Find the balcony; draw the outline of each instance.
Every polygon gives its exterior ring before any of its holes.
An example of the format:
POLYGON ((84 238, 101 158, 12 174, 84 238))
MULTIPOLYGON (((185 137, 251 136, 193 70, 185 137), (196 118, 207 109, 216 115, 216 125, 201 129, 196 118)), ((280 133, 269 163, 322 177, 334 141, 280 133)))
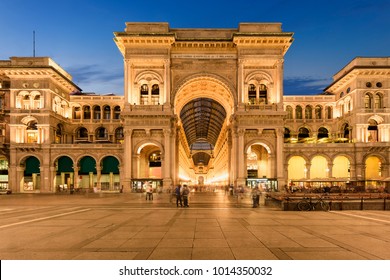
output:
POLYGON ((245 107, 245 111, 257 110, 264 111, 277 111, 278 109, 276 104, 246 104, 245 107))

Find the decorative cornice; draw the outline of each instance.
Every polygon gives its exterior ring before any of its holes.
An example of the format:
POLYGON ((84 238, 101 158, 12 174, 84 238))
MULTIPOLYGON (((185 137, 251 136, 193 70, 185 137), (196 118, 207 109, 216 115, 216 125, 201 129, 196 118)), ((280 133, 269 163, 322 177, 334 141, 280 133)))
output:
POLYGON ((341 77, 335 80, 331 85, 324 89, 324 91, 328 91, 333 93, 348 83, 353 79, 359 76, 390 76, 390 67, 380 66, 374 67, 376 66, 355 66, 348 71, 344 73, 341 77))
POLYGON ((1 72, 10 77, 17 78, 23 78, 24 76, 30 79, 35 76, 42 76, 42 78, 51 78, 71 92, 75 90, 81 90, 79 87, 61 73, 54 68, 50 66, 46 68, 38 67, 13 66, 5 69, 0 68, 0 72, 1 72))

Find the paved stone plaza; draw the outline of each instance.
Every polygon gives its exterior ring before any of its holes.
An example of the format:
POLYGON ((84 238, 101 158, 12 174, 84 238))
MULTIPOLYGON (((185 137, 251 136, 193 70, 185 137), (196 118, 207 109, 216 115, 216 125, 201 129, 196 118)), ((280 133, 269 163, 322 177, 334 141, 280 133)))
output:
POLYGON ((85 194, 65 195, 21 194, 0 196, 0 259, 7 260, 15 259, 19 260, 32 259, 75 260, 83 259, 94 260, 104 259, 115 260, 168 260, 172 259, 191 260, 225 259, 230 260, 253 260, 257 259, 276 260, 390 260, 390 211, 382 211, 286 212, 276 208, 251 208, 250 199, 246 197, 237 202, 236 198, 222 193, 196 193, 191 196, 189 208, 177 208, 175 203, 170 201, 168 194, 154 194, 154 201, 146 201, 144 194, 85 194))

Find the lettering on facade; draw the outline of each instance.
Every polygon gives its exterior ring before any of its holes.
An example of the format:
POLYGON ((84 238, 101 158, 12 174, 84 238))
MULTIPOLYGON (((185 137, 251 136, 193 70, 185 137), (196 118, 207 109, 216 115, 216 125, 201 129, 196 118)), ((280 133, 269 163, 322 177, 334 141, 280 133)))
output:
POLYGON ((197 59, 237 59, 237 56, 234 54, 172 54, 171 57, 174 58, 197 59))

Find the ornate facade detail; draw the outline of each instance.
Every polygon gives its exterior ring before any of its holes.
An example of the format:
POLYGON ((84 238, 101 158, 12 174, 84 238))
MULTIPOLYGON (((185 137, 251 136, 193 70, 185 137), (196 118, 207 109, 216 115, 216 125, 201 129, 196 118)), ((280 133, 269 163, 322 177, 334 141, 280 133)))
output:
POLYGON ((283 32, 279 23, 243 23, 233 29, 171 29, 167 23, 126 23, 125 32, 115 32, 115 41, 124 58, 124 96, 102 96, 91 93, 84 93, 73 83, 71 75, 49 58, 12 58, 8 61, 0 61, 0 140, 3 145, 0 154, 0 167, 6 176, 0 177, 0 184, 6 183, 15 192, 55 192, 66 186, 87 191, 120 191, 140 191, 145 181, 151 182, 154 188, 164 188, 177 183, 261 186, 270 191, 279 191, 284 185, 299 186, 333 182, 345 186, 351 182, 363 182, 368 187, 382 187, 390 177, 390 63, 389 58, 356 58, 333 76, 334 82, 326 88, 322 94, 306 96, 283 96, 283 74, 284 56, 293 41, 292 32, 283 32))

